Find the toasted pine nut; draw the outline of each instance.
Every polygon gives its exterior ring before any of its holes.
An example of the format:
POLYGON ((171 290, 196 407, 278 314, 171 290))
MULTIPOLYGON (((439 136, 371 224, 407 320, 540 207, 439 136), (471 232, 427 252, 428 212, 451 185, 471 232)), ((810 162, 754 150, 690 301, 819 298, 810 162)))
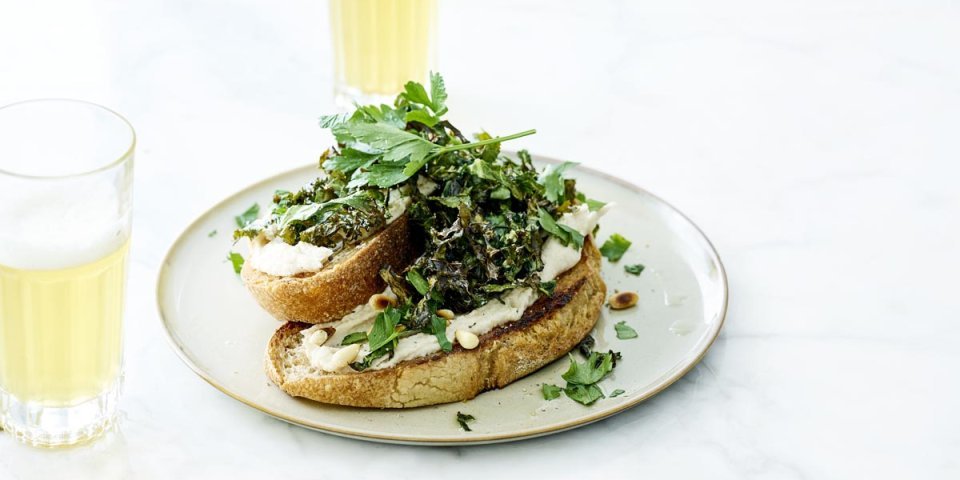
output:
POLYGON ((331 366, 334 370, 342 368, 354 361, 358 355, 361 345, 359 344, 352 344, 342 348, 335 353, 333 355, 331 359, 331 366))
POLYGON ((611 297, 609 304, 611 309, 618 310, 624 309, 635 306, 639 298, 638 294, 634 292, 620 292, 611 297))
POLYGON ((447 320, 451 320, 455 318, 455 315, 453 311, 448 309, 440 309, 436 311, 437 315, 447 320))
POLYGON ((465 349, 470 350, 475 348, 479 345, 479 340, 478 336, 466 330, 455 330, 455 338, 460 345, 465 349))
POLYGON ((374 309, 378 311, 384 310, 388 306, 396 306, 397 302, 396 297, 380 293, 371 296, 369 300, 369 305, 374 309))
POLYGON ((310 334, 306 341, 315 345, 320 346, 326 342, 328 338, 328 333, 322 329, 318 329, 310 334))

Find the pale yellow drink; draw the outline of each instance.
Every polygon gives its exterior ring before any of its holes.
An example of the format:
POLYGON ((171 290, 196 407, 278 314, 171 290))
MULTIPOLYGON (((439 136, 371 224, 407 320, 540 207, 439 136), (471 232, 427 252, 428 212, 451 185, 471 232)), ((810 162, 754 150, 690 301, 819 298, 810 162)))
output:
POLYGON ((36 446, 65 446, 93 439, 107 430, 116 417, 123 375, 122 324, 127 255, 130 237, 134 134, 128 122, 114 112, 91 103, 69 100, 34 100, 0 108, 0 426, 21 441, 36 446))
POLYGON ((87 264, 54 270, 26 270, 0 266, 0 383, 6 392, 25 402, 34 402, 47 406, 70 406, 91 399, 114 385, 120 375, 122 354, 122 316, 126 262, 128 244, 124 243, 120 248, 103 258, 87 264))
POLYGON ((423 82, 427 79, 434 55, 433 48, 434 26, 436 14, 436 0, 330 0, 330 10, 338 94, 354 95, 360 98, 374 96, 390 97, 401 91, 405 83, 410 80, 423 82))

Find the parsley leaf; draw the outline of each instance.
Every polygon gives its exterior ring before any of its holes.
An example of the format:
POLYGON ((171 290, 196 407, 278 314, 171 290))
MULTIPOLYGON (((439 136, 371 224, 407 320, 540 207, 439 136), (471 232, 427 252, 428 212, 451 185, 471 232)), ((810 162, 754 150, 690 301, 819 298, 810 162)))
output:
POLYGON ((546 400, 551 400, 555 399, 559 397, 562 390, 561 388, 555 385, 549 384, 542 384, 542 390, 543 398, 546 400))
POLYGON ((569 383, 583 385, 591 385, 596 383, 603 379, 613 368, 612 363, 613 359, 611 354, 605 353, 593 352, 583 364, 576 361, 571 354, 570 359, 570 365, 567 371, 561 377, 569 383))
POLYGON ((631 242, 622 236, 616 233, 613 233, 600 248, 600 253, 610 261, 615 262, 619 260, 631 245, 631 242))
MULTIPOLYGON (((411 81, 405 84, 401 97, 414 104, 418 104, 427 107, 432 111, 434 115, 430 115, 425 112, 423 114, 428 120, 432 120, 431 127, 439 121, 439 117, 446 113, 447 109, 445 104, 447 97, 445 86, 443 79, 438 73, 430 72, 430 91, 429 96, 423 85, 417 82, 411 81)), ((407 121, 411 121, 408 117, 407 121)))
POLYGON ((402 95, 410 102, 432 107, 433 105, 423 85, 414 81, 408 81, 404 87, 404 91, 402 95))
POLYGON ((572 243, 577 250, 582 247, 584 239, 583 235, 575 229, 564 224, 560 224, 544 209, 540 207, 538 221, 544 230, 556 237, 563 245, 567 246, 572 243))
POLYGON ((639 276, 645 268, 645 266, 641 264, 637 264, 633 265, 625 265, 624 269, 628 273, 639 276))
POLYGON ((458 411, 456 417, 457 422, 459 423, 460 427, 466 431, 472 431, 468 424, 468 423, 476 420, 475 417, 469 414, 464 414, 458 411))
POLYGON ((402 162, 382 162, 374 164, 370 167, 365 177, 368 182, 374 185, 384 188, 392 186, 402 182, 411 176, 405 173, 406 164, 402 162))
POLYGON ((594 212, 599 210, 604 207, 607 203, 587 198, 585 201, 588 206, 588 210, 594 212))
POLYGON ((214 237, 218 233, 216 229, 215 229, 208 233, 208 238, 214 237))
POLYGON ((447 110, 445 103, 447 99, 447 94, 444 81, 441 75, 436 72, 431 72, 430 76, 431 84, 431 107, 435 114, 439 116, 444 114, 447 110))
POLYGON ((321 166, 327 171, 339 171, 348 176, 361 167, 369 167, 376 158, 376 155, 367 153, 351 148, 344 148, 339 155, 333 156, 325 159, 321 166))
POLYGON ((405 115, 404 120, 407 122, 418 122, 430 127, 434 127, 440 120, 439 118, 429 113, 425 110, 412 110, 405 115))
POLYGON ((357 140, 382 152, 384 161, 391 162, 400 161, 409 158, 411 162, 418 162, 423 160, 430 152, 439 147, 424 138, 386 123, 358 123, 349 125, 349 134, 357 140))
POLYGON ((258 203, 255 203, 240 215, 235 217, 235 221, 238 227, 243 228, 248 224, 256 219, 259 215, 260 207, 258 203))
POLYGON ((345 336, 341 342, 341 346, 350 345, 356 343, 362 343, 367 341, 368 337, 367 333, 362 331, 357 332, 353 332, 345 336))
POLYGON ((573 162, 563 162, 563 163, 551 165, 545 169, 541 176, 540 181, 545 188, 545 194, 548 200, 555 203, 562 203, 565 189, 564 185, 563 176, 564 172, 571 167, 577 164, 573 162))
POLYGON ((564 393, 571 399, 577 402, 588 406, 595 402, 599 399, 604 397, 601 389, 595 385, 568 384, 568 386, 564 389, 564 393))
POLYGON ((558 224, 558 227, 566 233, 569 240, 569 242, 573 243, 578 250, 583 247, 584 240, 584 236, 578 231, 572 227, 565 224, 558 224))
POLYGON ((309 219, 321 209, 323 204, 313 203, 314 204, 302 205, 295 205, 288 208, 283 215, 278 218, 277 223, 278 226, 281 230, 295 223, 303 222, 309 219))
POLYGON ((389 344, 398 337, 399 333, 395 330, 401 316, 400 310, 388 306, 384 311, 379 313, 376 318, 373 326, 368 336, 371 353, 376 351, 389 344))
POLYGON ((403 326, 397 327, 404 314, 403 310, 388 306, 385 310, 379 313, 375 319, 374 324, 370 331, 367 335, 370 351, 362 360, 350 364, 353 369, 360 371, 365 370, 376 360, 391 353, 396 346, 397 340, 404 328, 403 326))
POLYGON ((359 176, 355 174, 348 187, 358 187, 370 183, 385 188, 396 185, 412 177, 433 158, 450 152, 475 148, 514 139, 533 134, 536 130, 529 130, 515 134, 475 142, 442 146, 434 144, 423 138, 386 123, 360 123, 342 126, 343 136, 347 139, 352 138, 378 151, 383 156, 380 161, 369 166, 368 171, 359 176))
POLYGON ((582 192, 577 192, 576 197, 580 202, 585 203, 588 207, 588 211, 597 211, 604 207, 606 204, 605 202, 601 202, 596 200, 587 198, 582 192))
POLYGON ((244 263, 244 258, 238 253, 234 252, 230 252, 226 259, 232 263, 233 269, 236 274, 240 274, 244 263))
POLYGON ((441 349, 445 352, 450 352, 452 349, 452 344, 447 337, 446 332, 446 320, 438 315, 434 314, 431 321, 431 330, 437 339, 441 349))
POLYGON ((555 219, 547 211, 540 207, 539 212, 539 217, 538 219, 541 227, 549 233, 557 237, 562 241, 567 240, 566 235, 558 226, 555 219))
POLYGON ((637 338, 638 334, 633 328, 626 324, 626 321, 621 321, 616 323, 614 327, 616 332, 617 339, 628 339, 637 338))
POLYGON ((577 362, 573 356, 569 355, 570 365, 567 371, 561 377, 568 382, 563 391, 569 398, 584 405, 589 405, 604 397, 603 392, 596 384, 605 378, 613 369, 619 356, 616 352, 611 351, 606 353, 592 352, 584 362, 577 362))
POLYGON ((388 105, 382 104, 379 107, 375 105, 356 106, 357 110, 350 116, 348 120, 336 126, 332 130, 336 139, 342 143, 349 143, 350 138, 349 127, 352 125, 375 122, 376 123, 382 123, 399 128, 405 128, 405 123, 400 112, 388 105))
POLYGON ((614 398, 621 395, 625 393, 626 392, 622 389, 616 389, 610 394, 610 398, 614 398))
POLYGON ((411 269, 406 276, 408 282, 422 295, 426 295, 430 288, 429 284, 417 270, 411 269))
POLYGON ((324 115, 320 117, 319 122, 321 128, 331 129, 346 121, 350 118, 351 114, 347 113, 341 113, 343 114, 328 115, 324 115))

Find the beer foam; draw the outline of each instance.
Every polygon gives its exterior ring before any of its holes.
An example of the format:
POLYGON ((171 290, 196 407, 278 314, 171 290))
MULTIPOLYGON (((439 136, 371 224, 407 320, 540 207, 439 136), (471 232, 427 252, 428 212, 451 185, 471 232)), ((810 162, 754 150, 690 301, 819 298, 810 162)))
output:
POLYGON ((0 196, 0 265, 18 269, 44 270, 70 267, 90 263, 106 256, 124 244, 129 236, 130 227, 127 202, 122 200, 124 195, 119 195, 114 185, 102 179, 71 179, 59 181, 36 181, 4 186, 0 196))

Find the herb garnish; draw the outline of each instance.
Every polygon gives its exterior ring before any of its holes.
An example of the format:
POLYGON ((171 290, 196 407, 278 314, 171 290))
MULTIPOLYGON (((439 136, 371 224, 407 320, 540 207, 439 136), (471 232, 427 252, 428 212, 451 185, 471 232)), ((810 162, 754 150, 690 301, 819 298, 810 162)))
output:
POLYGON ((551 384, 542 384, 542 393, 545 400, 551 400, 555 399, 559 397, 562 391, 561 387, 551 384))
POLYGON ((217 234, 217 230, 215 229, 208 233, 208 238, 211 238, 217 234))
POLYGON ((604 396, 603 392, 596 384, 604 378, 613 370, 617 354, 611 351, 606 353, 593 352, 583 364, 578 362, 570 355, 570 365, 567 371, 561 377, 568 382, 564 392, 572 400, 588 406, 604 396))
POLYGON ((613 368, 613 354, 607 353, 593 352, 583 364, 576 361, 571 354, 570 359, 570 364, 568 370, 561 377, 570 384, 585 385, 592 385, 598 382, 610 372, 613 368))
MULTIPOLYGON (((593 336, 587 335, 576 348, 587 358, 585 362, 577 362, 572 353, 568 355, 570 363, 568 369, 561 377, 568 382, 563 389, 555 385, 543 384, 542 391, 545 400, 556 399, 561 391, 569 398, 584 405, 590 405, 605 396, 597 384, 607 376, 616 366, 617 361, 621 359, 621 354, 612 350, 605 353, 591 351, 595 343, 593 336)), ((620 395, 615 392, 612 396, 620 395)))
POLYGON ((361 361, 352 364, 353 368, 357 370, 363 370, 369 367, 373 361, 392 352, 396 346, 397 341, 400 334, 404 329, 403 325, 398 325, 400 320, 403 315, 403 310, 389 306, 381 312, 377 314, 372 329, 367 335, 370 351, 361 361))
POLYGON ((356 343, 362 343, 368 341, 368 336, 366 332, 362 331, 353 332, 345 336, 341 342, 341 346, 345 346, 356 343))
POLYGON ((628 339, 637 338, 638 334, 633 328, 626 324, 626 321, 620 321, 614 325, 616 335, 618 339, 628 339))
POLYGON ((468 424, 468 423, 476 420, 475 417, 469 414, 464 414, 458 411, 457 414, 456 419, 462 429, 466 431, 472 431, 468 424))
POLYGON ((258 203, 253 203, 246 211, 239 215, 235 217, 235 221, 238 227, 242 228, 246 227, 249 223, 255 220, 258 216, 260 211, 260 207, 258 203))
POLYGON ((565 190, 565 183, 563 179, 564 172, 569 168, 577 164, 573 162, 563 162, 563 163, 552 165, 547 168, 541 176, 541 181, 545 188, 545 195, 551 201, 557 203, 561 203, 565 190))
POLYGON ((636 264, 634 265, 625 265, 624 268, 626 272, 638 276, 642 273, 645 268, 645 266, 641 264, 636 264))
POLYGON ((441 348, 445 352, 452 351, 452 344, 446 336, 446 320, 438 315, 434 312, 432 315, 430 327, 431 332, 436 337, 441 348))
POLYGON ((614 398, 621 395, 625 393, 625 390, 621 389, 616 389, 610 394, 610 398, 614 398))
POLYGON ((407 272, 406 278, 409 283, 422 295, 428 294, 430 288, 429 284, 417 270, 412 269, 407 272))
POLYGON ((602 255, 612 262, 615 262, 619 260, 630 246, 631 242, 622 236, 616 233, 614 233, 606 240, 599 250, 602 255))
POLYGON ((538 221, 543 228, 552 235, 558 238, 564 246, 572 244, 577 249, 582 248, 584 237, 580 232, 575 229, 564 224, 558 224, 554 218, 545 210, 541 208, 539 211, 538 221))
MULTIPOLYGON (((400 200, 423 252, 412 264, 403 270, 384 269, 379 273, 398 299, 398 305, 379 314, 366 338, 371 352, 351 366, 362 371, 378 359, 391 354, 400 336, 422 333, 435 336, 441 349, 449 352, 453 347, 446 335, 446 321, 436 313, 440 308, 466 313, 514 288, 527 287, 551 296, 557 282, 541 282, 539 274, 543 267, 541 251, 551 236, 571 247, 580 248, 585 240, 583 234, 563 223, 562 215, 585 203, 592 211, 603 206, 577 192, 575 180, 563 176, 573 163, 553 165, 541 173, 534 167, 531 156, 521 149, 514 157, 501 154, 501 143, 535 133, 534 129, 497 137, 483 131, 470 140, 445 118, 447 93, 441 75, 432 72, 429 87, 411 81, 391 105, 358 105, 353 113, 320 117, 321 127, 330 129, 337 143, 321 155, 318 163, 325 175, 296 192, 276 191, 268 219, 244 224, 234 233, 234 238, 266 236, 278 238, 291 245, 305 242, 339 251, 359 243, 384 228, 391 219, 391 202, 400 200)), ((364 342, 359 336, 348 339, 354 342, 364 342)))
POLYGON ((588 406, 601 398, 605 398, 601 389, 595 385, 568 384, 567 386, 564 390, 564 393, 571 399, 577 402, 588 406))
POLYGON ((232 263, 233 269, 236 274, 240 274, 244 263, 244 259, 239 253, 233 252, 229 252, 229 253, 226 259, 232 263))
POLYGON ((604 207, 607 203, 587 198, 583 193, 577 193, 576 198, 582 203, 586 203, 588 207, 589 211, 597 211, 604 207))

